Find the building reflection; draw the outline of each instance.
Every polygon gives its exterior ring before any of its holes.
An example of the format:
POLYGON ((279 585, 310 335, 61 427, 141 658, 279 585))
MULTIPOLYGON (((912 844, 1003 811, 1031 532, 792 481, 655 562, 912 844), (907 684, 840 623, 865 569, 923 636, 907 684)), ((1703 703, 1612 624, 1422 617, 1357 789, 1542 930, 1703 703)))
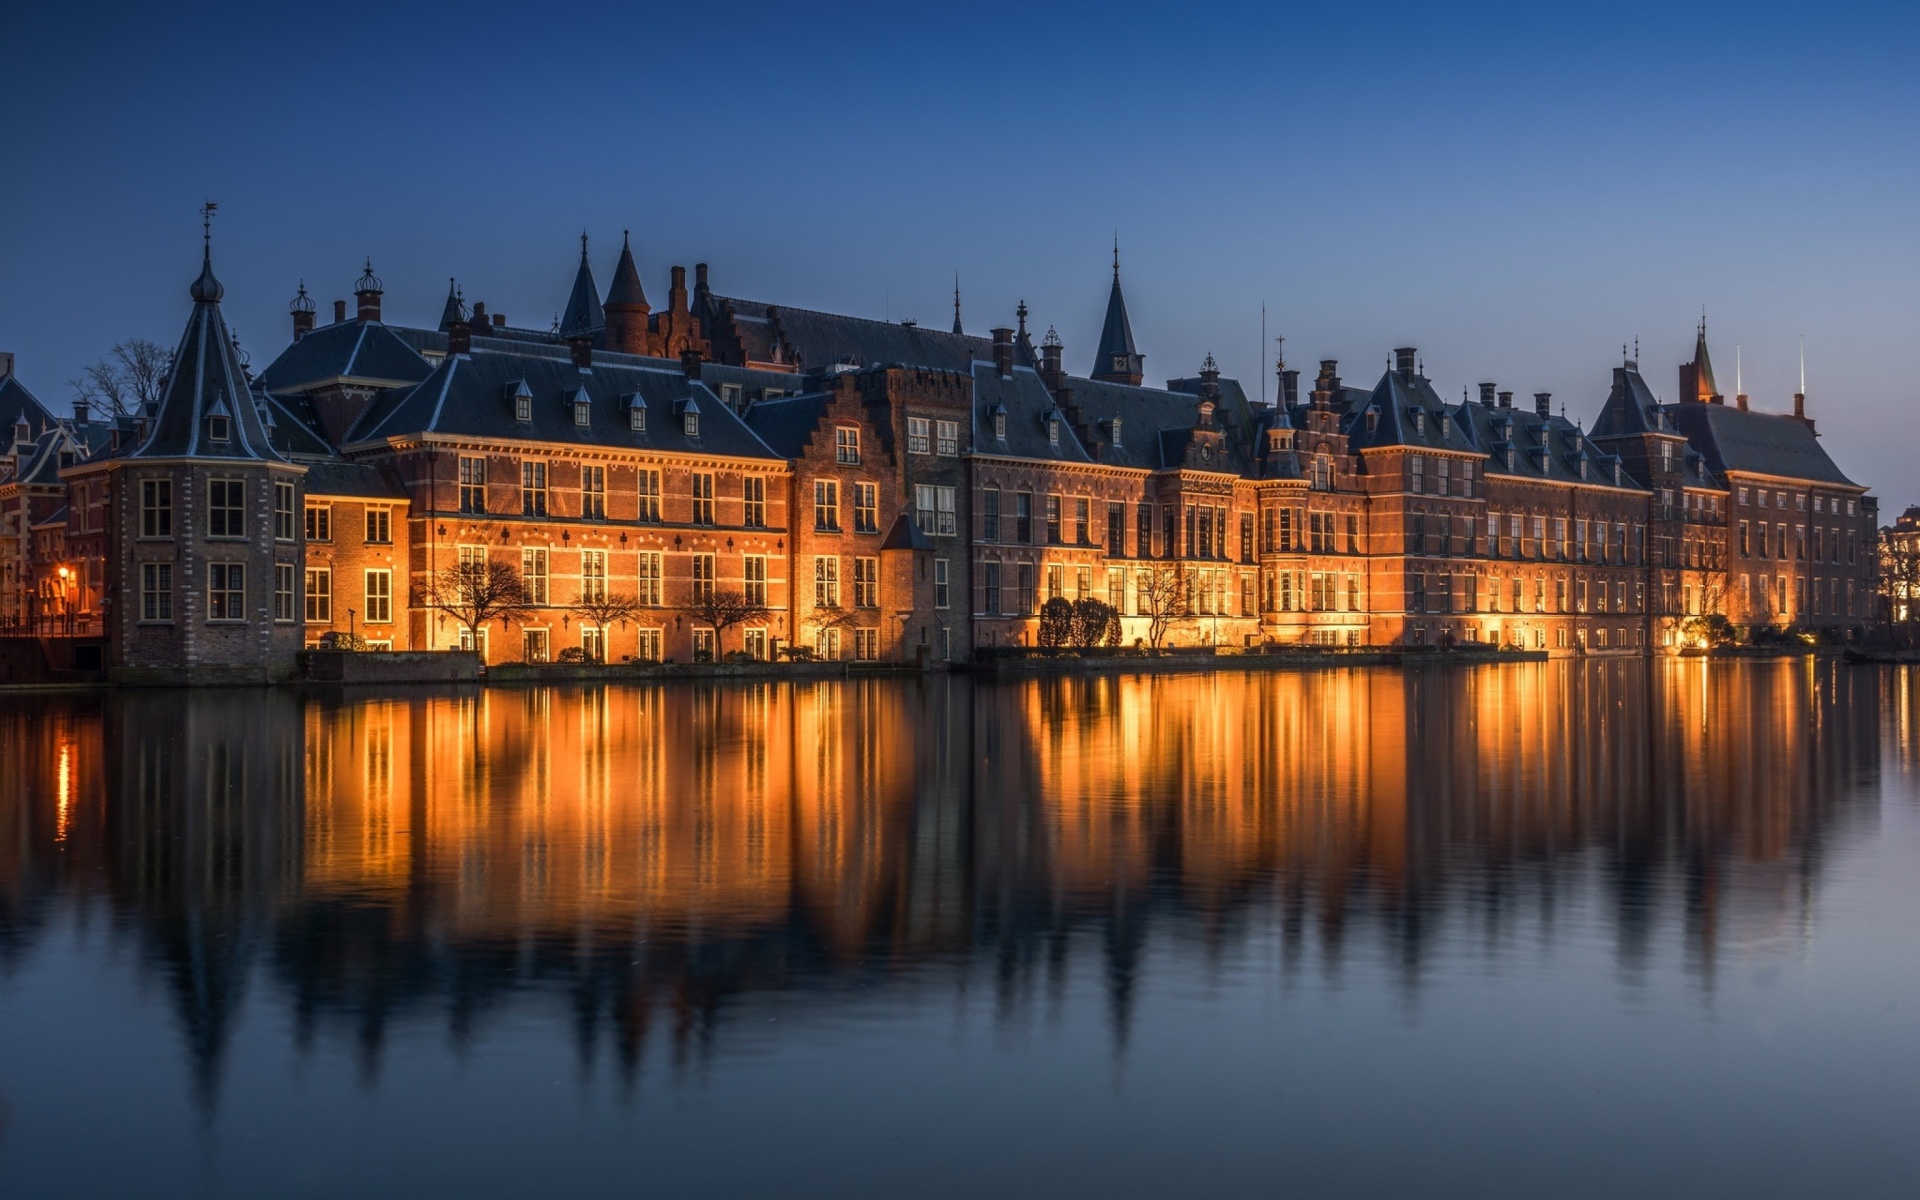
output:
POLYGON ((1005 1019, 1018 1021, 1077 956, 1100 955, 1116 1043, 1123 1045, 1151 944, 1172 937, 1221 953, 1260 931, 1277 931, 1287 970, 1337 969, 1355 937, 1379 940, 1410 997, 1444 946, 1496 941, 1519 924, 1550 930, 1558 912, 1585 901, 1605 917, 1623 981, 1644 973, 1664 930, 1681 931, 1687 965, 1708 988, 1721 961, 1799 937, 1831 842, 1875 818, 1880 768, 1916 775, 1915 675, 1819 662, 1612 661, 1452 669, 1052 678, 992 685, 959 677, 376 696, 270 692, 140 693, 7 705, 0 713, 0 745, 19 785, 0 798, 0 957, 20 956, 65 905, 106 906, 168 986, 203 1098, 211 1098, 237 1009, 251 986, 290 1009, 299 1039, 348 1034, 370 1073, 398 1022, 427 1019, 468 1037, 504 1002, 532 991, 563 999, 584 1066, 606 1057, 631 1074, 657 1045, 670 1063, 690 1062, 724 1038, 728 1014, 758 992, 831 1008, 856 984, 991 974, 1005 1019))

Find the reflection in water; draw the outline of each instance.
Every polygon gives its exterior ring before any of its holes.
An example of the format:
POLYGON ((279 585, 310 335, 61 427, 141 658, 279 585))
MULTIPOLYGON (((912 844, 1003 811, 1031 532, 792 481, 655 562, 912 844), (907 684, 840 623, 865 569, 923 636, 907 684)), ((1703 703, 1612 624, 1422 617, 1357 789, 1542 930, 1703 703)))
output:
POLYGON ((352 1036, 370 1080, 398 1018, 427 1015, 468 1039, 505 1000, 529 991, 561 996, 583 1067, 607 1055, 632 1079, 655 1043, 677 1064, 726 1042, 730 999, 772 988, 831 1007, 848 986, 989 974, 1010 1022, 1058 983, 1069 955, 1100 953, 1115 1050, 1124 1052, 1150 932, 1159 927, 1212 947, 1271 932, 1288 970, 1339 971, 1351 935, 1363 927, 1388 946, 1403 995, 1416 1006, 1435 948, 1449 935, 1497 946, 1518 921, 1546 930, 1570 893, 1600 889, 1622 980, 1644 974, 1661 930, 1680 930, 1687 970, 1708 990, 1727 947, 1797 938, 1829 844, 1878 811, 1862 802, 1883 769, 1916 772, 1915 675, 1810 663, 1620 662, 1436 670, 1059 678, 998 685, 953 678, 332 697, 284 692, 142 693, 4 705, 0 746, 14 786, 0 797, 0 958, 18 960, 62 905, 107 904, 167 984, 203 1105, 212 1103, 245 988, 265 988, 304 1045, 325 1029, 352 1036))

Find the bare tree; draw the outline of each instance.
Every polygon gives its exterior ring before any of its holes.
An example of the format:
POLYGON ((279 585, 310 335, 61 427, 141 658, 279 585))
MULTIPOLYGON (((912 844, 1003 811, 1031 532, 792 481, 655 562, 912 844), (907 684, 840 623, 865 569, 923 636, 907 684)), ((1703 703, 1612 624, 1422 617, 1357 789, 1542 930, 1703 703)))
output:
POLYGON ((589 623, 603 631, 615 624, 624 625, 627 621, 636 619, 645 608, 634 594, 627 593, 586 590, 570 608, 571 612, 582 617, 584 623, 589 623))
POLYGON ((679 611, 695 623, 712 627, 715 632, 717 657, 722 636, 728 628, 748 621, 764 619, 771 615, 771 609, 762 601, 751 599, 743 592, 736 590, 718 590, 679 607, 679 611))
POLYGON ((1882 532, 1877 560, 1876 589, 1883 603, 1884 617, 1888 624, 1889 642, 1896 631, 1900 634, 1899 645, 1910 650, 1914 646, 1916 626, 1920 624, 1920 530, 1890 528, 1882 532))
POLYGON ((1156 652, 1160 649, 1169 627, 1174 621, 1191 615, 1188 570, 1178 563, 1160 562, 1139 570, 1136 583, 1137 603, 1140 615, 1148 619, 1148 642, 1156 652))
POLYGON ((429 598, 431 604, 452 616, 468 629, 475 647, 479 646, 479 630, 494 621, 510 624, 524 615, 530 607, 520 572, 509 564, 489 559, 484 561, 465 562, 442 569, 432 580, 429 598))
POLYGON ((85 367, 80 377, 70 381, 75 397, 113 416, 133 415, 157 403, 171 364, 171 353, 150 340, 136 338, 113 345, 107 356, 85 367))

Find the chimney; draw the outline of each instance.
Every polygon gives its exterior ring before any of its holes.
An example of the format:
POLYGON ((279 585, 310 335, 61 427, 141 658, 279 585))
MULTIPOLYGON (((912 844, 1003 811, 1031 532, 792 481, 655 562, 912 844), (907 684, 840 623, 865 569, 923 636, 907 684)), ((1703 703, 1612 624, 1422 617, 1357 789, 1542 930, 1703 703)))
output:
POLYGON ((76 398, 73 402, 74 423, 83 426, 89 424, 90 410, 89 402, 83 398, 76 398))
POLYGON ((357 303, 357 319, 363 323, 378 323, 381 319, 381 304, 383 292, 383 282, 372 273, 370 258, 361 277, 355 283, 355 295, 357 303))
POLYGON ((1498 393, 1498 407, 1502 409, 1512 409, 1513 391, 1502 391, 1498 393))
POLYGON ((488 323, 488 317, 484 302, 476 301, 472 307, 470 322, 470 328, 479 328, 484 330, 488 323))
POLYGON ((1042 344, 1041 376, 1049 391, 1060 392, 1064 378, 1064 372, 1062 364, 1063 345, 1056 332, 1050 329, 1042 344))
POLYGON ((1013 367, 1013 329, 1004 327, 998 327, 991 330, 993 356, 1000 378, 1011 378, 1013 367))
POLYGON ((13 352, 0 352, 0 379, 4 379, 13 375, 14 357, 13 352))
POLYGON ((1415 348, 1409 347, 1395 349, 1395 369, 1403 378, 1411 379, 1415 372, 1415 368, 1417 352, 1415 348))
POLYGON ((346 302, 338 299, 333 302, 334 308, 334 318, 333 323, 337 324, 344 323, 346 319, 346 302))
POLYGON ((1551 394, 1547 392, 1536 392, 1534 396, 1535 411, 1538 416, 1545 418, 1551 416, 1550 401, 1551 394))
POLYGON ((592 340, 591 336, 579 336, 568 339, 573 364, 581 371, 587 371, 591 369, 592 340))
POLYGON ((447 354, 452 355, 467 355, 471 353, 471 325, 465 319, 449 322, 447 329, 447 354))
POLYGON ((507 324, 507 319, 503 313, 493 313, 490 321, 495 329, 505 329, 507 324))
POLYGON ((698 381, 701 376, 701 369, 703 358, 700 350, 692 346, 688 346, 680 352, 680 359, 683 373, 688 380, 698 381))
POLYGON ((1805 395, 1801 392, 1796 392, 1793 397, 1794 401, 1794 416, 1803 421, 1806 419, 1805 412, 1805 395))
POLYGON ((697 300, 704 301, 709 292, 708 275, 708 263, 695 263, 695 296, 697 300))
POLYGON ((683 312, 688 309, 685 267, 676 265, 671 268, 668 307, 670 311, 683 312))
POLYGON ((314 330, 316 319, 316 307, 306 292, 303 281, 299 287, 295 298, 290 304, 289 309, 292 319, 294 341, 298 342, 304 335, 314 330))
POLYGON ((1746 411, 1749 407, 1749 397, 1743 392, 1735 394, 1736 403, 1739 410, 1746 411))
POLYGON ((1281 394, 1280 398, 1283 406, 1289 408, 1297 406, 1298 402, 1298 388, 1300 373, 1297 369, 1289 368, 1280 371, 1281 394))
POLYGON ((1496 384, 1492 382, 1482 382, 1479 386, 1479 401, 1483 407, 1491 408, 1495 406, 1496 400, 1496 384))

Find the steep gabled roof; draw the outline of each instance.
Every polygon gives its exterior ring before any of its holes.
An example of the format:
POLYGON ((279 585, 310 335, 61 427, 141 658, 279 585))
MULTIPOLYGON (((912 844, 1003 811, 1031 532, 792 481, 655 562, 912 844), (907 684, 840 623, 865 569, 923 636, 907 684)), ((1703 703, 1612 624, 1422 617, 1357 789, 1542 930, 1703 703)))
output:
POLYGON ((862 368, 893 363, 966 372, 975 359, 991 359, 992 347, 988 339, 919 326, 768 304, 710 294, 709 311, 722 321, 730 320, 748 360, 762 362, 776 361, 776 351, 783 351, 802 369, 824 369, 839 365, 862 368))
POLYGON ((1638 371, 1637 364, 1630 363, 1614 368, 1612 389, 1595 422, 1593 436, 1603 438, 1650 433, 1678 434, 1662 413, 1661 405, 1638 371))
POLYGON ((1108 373, 1116 359, 1125 357, 1129 362, 1139 357, 1132 332, 1116 264, 1100 338, 1096 351, 1093 374, 1108 373))
POLYGON ((1016 365, 1010 378, 1001 378, 995 363, 973 362, 973 451, 978 454, 1001 455, 1085 464, 1094 461, 1037 373, 1031 368, 1016 365), (1048 440, 1047 417, 1058 414, 1060 443, 1056 446, 1048 440), (995 438, 995 416, 1005 414, 1006 439, 995 438))
POLYGON ((1403 446, 1437 450, 1478 451, 1471 425, 1455 418, 1460 415, 1443 401, 1424 375, 1389 368, 1353 414, 1349 429, 1352 449, 1403 446), (1370 412, 1377 418, 1369 430, 1366 419, 1370 412))
POLYGON ((1475 403, 1464 403, 1453 410, 1453 423, 1466 426, 1475 444, 1487 455, 1484 469, 1488 475, 1641 491, 1639 483, 1621 470, 1616 480, 1619 457, 1598 447, 1572 422, 1561 416, 1541 416, 1532 409, 1494 408, 1475 403), (1581 473, 1582 462, 1587 467, 1584 478, 1581 473))
POLYGON ((0 438, 11 439, 15 427, 23 415, 36 432, 55 421, 54 417, 13 374, 0 377, 0 438))
POLYGON ((1664 406, 1677 428, 1704 457, 1712 472, 1723 477, 1729 470, 1798 479, 1847 487, 1860 487, 1843 473, 1820 445, 1813 429, 1804 420, 1788 415, 1757 412, 1724 405, 1685 402, 1664 406))
POLYGON ((128 454, 132 458, 180 457, 281 462, 286 460, 272 445, 248 377, 219 305, 225 291, 211 271, 210 249, 203 254, 203 272, 189 290, 194 303, 159 402, 148 418, 147 437, 128 454), (210 435, 210 418, 223 417, 228 421, 226 441, 215 441, 210 435))

